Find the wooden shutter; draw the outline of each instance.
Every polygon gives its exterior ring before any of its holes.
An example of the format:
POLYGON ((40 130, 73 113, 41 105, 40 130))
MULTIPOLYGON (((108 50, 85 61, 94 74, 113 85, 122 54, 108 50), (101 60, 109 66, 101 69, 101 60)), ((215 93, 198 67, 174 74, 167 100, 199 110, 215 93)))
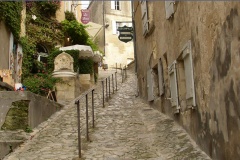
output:
POLYGON ((159 82, 159 94, 160 96, 164 94, 164 81, 163 72, 163 68, 161 59, 159 59, 158 66, 158 74, 159 78, 158 76, 159 82))
POLYGON ((193 74, 193 73, 192 56, 190 51, 190 46, 189 46, 183 51, 182 58, 184 61, 184 65, 186 86, 186 98, 187 100, 192 99, 192 106, 196 106, 195 95, 194 79, 193 74))
POLYGON ((166 15, 166 19, 169 19, 174 13, 174 5, 175 1, 165 1, 165 7, 166 15))
POLYGON ((148 96, 148 101, 153 101, 154 100, 153 87, 153 80, 152 69, 149 69, 147 72, 147 82, 148 96))
POLYGON ((174 106, 174 113, 179 113, 180 105, 179 107, 178 95, 178 91, 177 78, 176 65, 176 61, 174 61, 172 65, 171 65, 169 69, 170 83, 171 99, 171 103, 173 108, 174 106))
POLYGON ((142 21, 142 29, 143 35, 144 37, 147 33, 149 29, 148 19, 147 8, 147 1, 145 0, 146 1, 141 1, 141 7, 142 21))

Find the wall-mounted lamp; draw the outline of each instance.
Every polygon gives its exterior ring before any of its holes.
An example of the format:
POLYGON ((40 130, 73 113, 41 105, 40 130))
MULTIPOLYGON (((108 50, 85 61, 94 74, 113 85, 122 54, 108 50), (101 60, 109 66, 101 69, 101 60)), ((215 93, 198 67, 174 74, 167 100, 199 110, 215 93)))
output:
POLYGON ((107 22, 105 25, 105 28, 108 28, 109 26, 109 24, 107 22))

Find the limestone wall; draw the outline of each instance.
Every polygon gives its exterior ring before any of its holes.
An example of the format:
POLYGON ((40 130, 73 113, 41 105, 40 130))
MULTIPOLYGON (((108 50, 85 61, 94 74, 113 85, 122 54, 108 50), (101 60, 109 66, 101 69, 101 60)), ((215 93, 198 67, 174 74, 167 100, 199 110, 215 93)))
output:
POLYGON ((62 106, 59 104, 46 98, 32 93, 27 91, 0 91, 0 106, 1 104, 0 111, 0 128, 1 128, 5 121, 6 116, 9 111, 10 107, 11 107, 13 102, 16 102, 22 100, 29 101, 28 114, 28 124, 30 128, 34 128, 38 125, 44 121, 45 121, 53 114, 58 111, 59 111, 62 106))
POLYGON ((133 42, 131 41, 127 43, 121 42, 118 38, 118 34, 114 33, 113 32, 113 22, 132 22, 131 11, 131 5, 130 1, 120 1, 120 10, 115 10, 111 9, 111 1, 104 1, 104 7, 102 1, 92 1, 89 7, 89 8, 91 12, 91 19, 94 23, 103 24, 103 20, 105 24, 105 38, 104 35, 104 31, 100 33, 97 39, 98 43, 98 44, 102 50, 103 51, 105 51, 104 63, 108 64, 108 68, 115 67, 116 63, 118 63, 118 68, 122 63, 122 66, 127 64, 129 61, 134 59, 133 44, 133 42), (103 8, 104 10, 104 21, 103 18, 103 8), (105 48, 104 50, 104 46, 105 44, 105 48))
POLYGON ((175 12, 171 18, 167 20, 165 16, 165 1, 148 1, 149 31, 145 38, 142 34, 141 7, 141 3, 135 0, 134 5, 136 28, 136 34, 138 81, 140 95, 146 99, 148 98, 147 73, 148 69, 156 67, 160 58, 163 66, 164 93, 162 96, 157 95, 151 103, 156 108, 172 117, 188 131, 192 137, 200 146, 204 151, 214 159, 240 159, 240 145, 238 139, 240 139, 240 111, 239 109, 240 103, 239 99, 240 93, 239 87, 240 83, 238 70, 240 63, 239 53, 240 47, 240 21, 239 17, 240 9, 240 4, 237 2, 225 2, 221 1, 215 2, 203 2, 179 1, 174 4, 174 8, 175 12), (180 113, 174 114, 170 99, 171 95, 170 88, 169 68, 175 59, 179 62, 183 47, 189 42, 191 43, 191 51, 193 63, 193 75, 196 100, 196 105, 193 110, 186 107, 186 100, 184 103, 184 92, 182 88, 186 87, 184 82, 186 78, 180 76, 181 63, 177 63, 178 83, 178 98, 180 102, 180 113))

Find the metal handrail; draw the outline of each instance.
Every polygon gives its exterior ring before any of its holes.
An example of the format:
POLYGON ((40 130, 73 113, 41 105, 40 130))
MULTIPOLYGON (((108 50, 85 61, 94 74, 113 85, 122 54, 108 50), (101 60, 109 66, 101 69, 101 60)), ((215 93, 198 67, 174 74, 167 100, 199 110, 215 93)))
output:
POLYGON ((88 90, 82 93, 82 95, 75 100, 75 104, 77 105, 77 110, 78 126, 78 142, 79 154, 79 158, 81 158, 81 140, 80 123, 80 100, 84 97, 86 97, 86 133, 87 141, 89 141, 89 132, 88 128, 89 130, 88 123, 88 95, 91 91, 92 95, 92 116, 93 128, 95 127, 94 124, 94 91, 96 87, 93 87, 88 90))
MULTIPOLYGON (((93 128, 95 127, 94 124, 94 91, 97 87, 93 86, 95 87, 93 87, 82 93, 79 97, 75 99, 75 104, 77 105, 77 109, 78 127, 78 144, 79 154, 79 158, 81 158, 81 139, 80 122, 80 102, 85 96, 86 100, 86 137, 88 142, 89 140, 89 135, 88 118, 88 94, 91 93, 92 93, 92 123, 93 128)), ((107 102, 110 98, 111 90, 110 91, 111 80, 111 76, 112 76, 112 86, 113 90, 112 94, 114 94, 114 88, 116 92, 117 90, 117 72, 115 72, 115 87, 114 84, 114 74, 105 78, 102 81, 101 79, 102 85, 102 91, 103 107, 105 107, 105 99, 104 94, 105 96, 104 89, 105 87, 104 84, 106 80, 106 98, 107 102)), ((123 72, 120 73, 123 74, 123 72)))

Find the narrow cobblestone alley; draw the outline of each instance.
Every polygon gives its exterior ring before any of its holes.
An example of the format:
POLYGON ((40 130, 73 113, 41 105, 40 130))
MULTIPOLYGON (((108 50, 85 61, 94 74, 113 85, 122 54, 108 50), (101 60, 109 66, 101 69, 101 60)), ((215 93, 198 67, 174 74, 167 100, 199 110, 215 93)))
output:
MULTIPOLYGON (((138 159, 163 160, 167 159, 171 160, 196 159, 210 159, 205 153, 200 150, 183 129, 168 117, 153 109, 146 103, 138 97, 135 96, 136 90, 136 83, 134 71, 129 71, 127 81, 121 84, 119 79, 118 91, 110 96, 112 97, 103 109, 102 104, 101 87, 97 87, 95 97, 96 97, 95 104, 96 108, 95 112, 96 128, 90 130, 90 138, 91 142, 86 142, 84 127, 85 125, 85 110, 81 107, 81 124, 83 144, 82 159, 91 160, 127 160, 138 159)), ((4 160, 71 160, 78 156, 76 106, 75 108, 74 101, 64 107, 64 109, 54 115, 48 120, 35 129, 30 139, 5 158, 4 160)), ((120 77, 120 72, 117 76, 120 77)))

